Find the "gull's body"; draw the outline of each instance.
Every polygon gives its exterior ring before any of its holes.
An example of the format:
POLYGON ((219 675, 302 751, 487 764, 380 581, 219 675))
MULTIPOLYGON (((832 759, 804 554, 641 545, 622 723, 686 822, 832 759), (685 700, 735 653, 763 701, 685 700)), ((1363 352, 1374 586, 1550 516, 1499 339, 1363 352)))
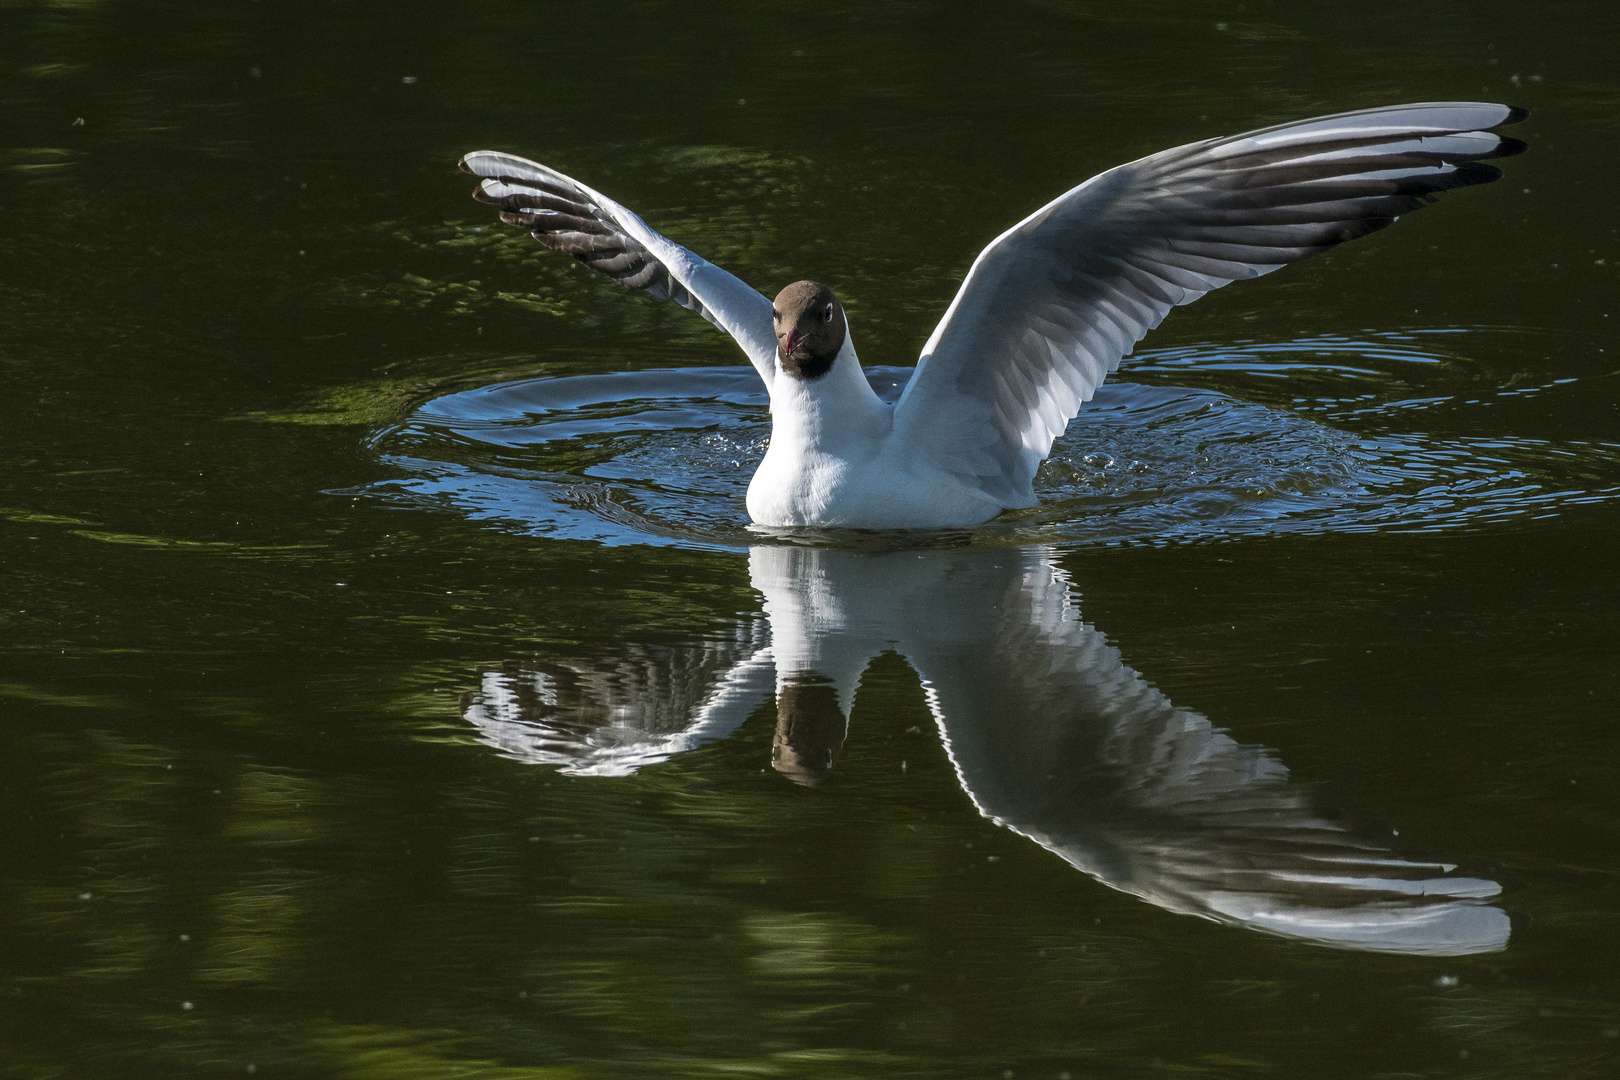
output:
POLYGON ((860 367, 852 342, 847 337, 830 371, 816 380, 778 379, 771 398, 772 432, 769 447, 748 488, 747 509, 755 523, 772 526, 842 526, 876 528, 919 528, 980 523, 998 515, 1004 507, 970 482, 946 469, 937 460, 915 454, 909 442, 894 437, 896 410, 877 396, 860 367))
POLYGON ((1523 118, 1523 111, 1490 103, 1449 102, 1394 106, 1313 119, 1178 147, 1105 172, 1064 194, 1001 234, 981 252, 930 339, 897 405, 880 401, 860 367, 842 306, 826 286, 797 281, 772 300, 651 229, 639 216, 577 181, 529 160, 486 150, 467 155, 462 167, 484 178, 476 197, 502 207, 502 219, 632 287, 676 301, 729 332, 747 354, 771 393, 771 445, 748 490, 747 509, 757 525, 914 528, 968 526, 1037 503, 1031 482, 1054 441, 1119 361, 1171 310, 1234 280, 1256 277, 1379 229, 1451 188, 1491 182, 1501 173, 1483 160, 1521 152, 1525 145, 1488 130, 1523 118))

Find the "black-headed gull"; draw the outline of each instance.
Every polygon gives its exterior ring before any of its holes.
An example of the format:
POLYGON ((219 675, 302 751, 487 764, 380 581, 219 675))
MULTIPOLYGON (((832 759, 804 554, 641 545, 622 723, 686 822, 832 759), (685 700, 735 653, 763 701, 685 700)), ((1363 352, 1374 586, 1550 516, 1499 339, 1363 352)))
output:
POLYGON ((1525 111, 1496 103, 1442 102, 1391 106, 1299 121, 1171 149, 1101 173, 1042 207, 996 238, 981 252, 930 339, 897 405, 880 401, 859 364, 842 306, 827 286, 805 280, 787 286, 773 302, 736 277, 658 234, 633 212, 583 184, 536 162, 490 150, 467 154, 461 167, 483 178, 475 196, 501 208, 501 218, 629 286, 678 302, 731 334, 769 387, 772 421, 771 444, 748 489, 747 511, 758 525, 916 528, 970 526, 1037 502, 1031 483, 1054 441, 1123 356, 1173 308, 1237 279, 1253 278, 1387 226, 1450 188, 1492 182, 1502 174, 1483 160, 1521 153, 1526 145, 1488 130, 1523 119, 1525 111))

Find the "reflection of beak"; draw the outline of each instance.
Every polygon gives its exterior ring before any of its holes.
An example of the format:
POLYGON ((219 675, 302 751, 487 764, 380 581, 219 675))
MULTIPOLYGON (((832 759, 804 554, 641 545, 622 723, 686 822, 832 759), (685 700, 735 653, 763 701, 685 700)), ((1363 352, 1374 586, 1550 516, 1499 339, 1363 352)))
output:
POLYGON ((839 706, 836 690, 833 686, 812 676, 807 681, 798 679, 778 689, 778 721, 772 751, 772 767, 796 783, 813 787, 820 783, 832 769, 847 733, 847 719, 839 706))

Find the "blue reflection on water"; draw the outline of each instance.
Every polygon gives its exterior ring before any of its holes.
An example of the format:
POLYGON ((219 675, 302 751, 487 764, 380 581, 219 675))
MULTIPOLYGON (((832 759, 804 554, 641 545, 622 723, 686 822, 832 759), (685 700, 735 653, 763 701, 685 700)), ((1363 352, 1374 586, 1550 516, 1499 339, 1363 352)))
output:
MULTIPOLYGON (((1435 394, 1435 366, 1455 367, 1459 359, 1443 348, 1461 333, 1440 331, 1353 339, 1335 336, 1246 345, 1219 352, 1194 347, 1145 351, 1074 420, 1037 477, 1038 508, 1007 514, 980 531, 1014 541, 1152 545, 1284 533, 1450 530, 1613 500, 1620 491, 1620 446, 1594 441, 1446 434, 1448 414, 1530 395, 1563 392, 1572 379, 1518 381, 1502 388, 1473 379, 1435 394), (1286 402, 1266 404, 1236 395, 1256 380, 1299 392, 1286 402)), ((393 501, 435 506, 536 534, 610 544, 644 543, 738 549, 759 538, 748 526, 743 496, 769 439, 768 397, 751 368, 664 369, 518 380, 435 397, 373 442, 401 476, 360 490, 393 501)), ((881 366, 867 370, 881 396, 896 399, 911 369, 881 366)))

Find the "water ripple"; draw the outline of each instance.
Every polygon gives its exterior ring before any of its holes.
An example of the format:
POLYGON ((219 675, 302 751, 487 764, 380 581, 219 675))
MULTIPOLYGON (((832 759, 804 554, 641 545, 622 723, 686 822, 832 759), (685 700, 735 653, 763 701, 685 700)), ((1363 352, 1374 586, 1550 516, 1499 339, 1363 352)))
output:
MULTIPOLYGON (((1492 385, 1489 365, 1460 365, 1443 332, 1374 338, 1320 337, 1228 349, 1168 349, 1145 352, 1100 391, 1057 445, 1035 481, 1042 505, 1007 515, 979 531, 991 539, 1160 544, 1284 533, 1456 530, 1547 516, 1620 497, 1620 446, 1607 442, 1524 437, 1498 431, 1479 414, 1466 426, 1493 435, 1457 433, 1458 421, 1495 402, 1569 390, 1570 378, 1514 378, 1492 385)), ((437 507, 535 534, 616 544, 646 543, 729 548, 760 540, 748 526, 743 496, 769 435, 766 393, 749 368, 679 368, 512 381, 438 396, 374 438, 374 446, 400 476, 360 490, 393 501, 437 507)), ((911 369, 869 368, 880 395, 894 401, 911 369)))

